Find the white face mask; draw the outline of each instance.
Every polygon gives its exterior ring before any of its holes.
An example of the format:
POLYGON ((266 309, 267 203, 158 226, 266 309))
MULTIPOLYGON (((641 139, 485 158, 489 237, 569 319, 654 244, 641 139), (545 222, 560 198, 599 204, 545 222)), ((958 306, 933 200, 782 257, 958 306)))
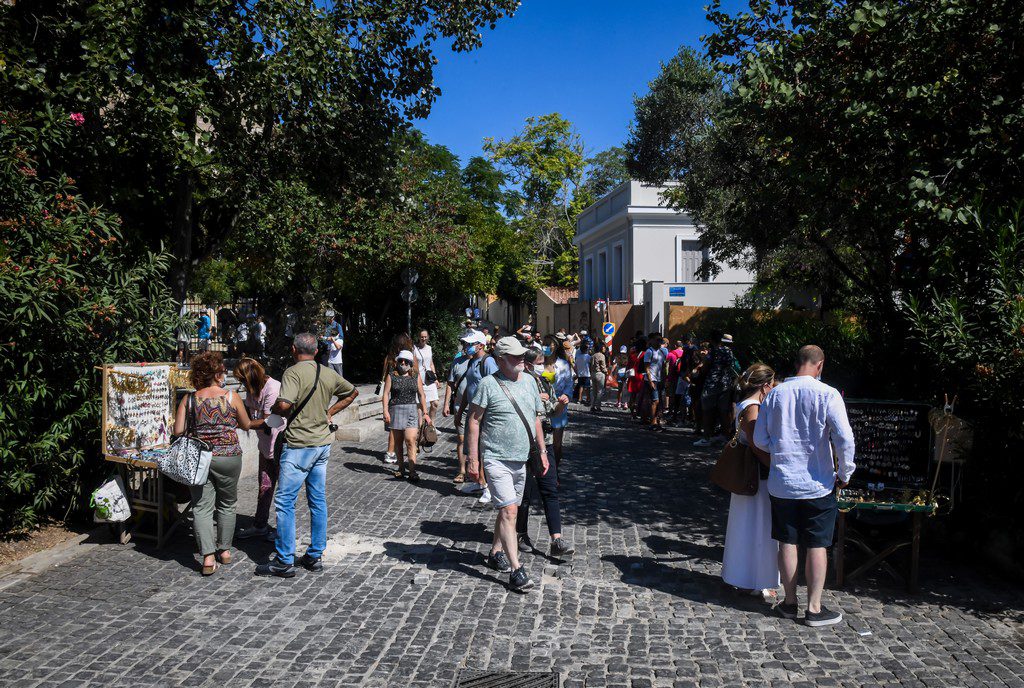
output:
POLYGON ((544 372, 544 365, 542 364, 534 364, 533 368, 535 372, 540 373, 544 372))

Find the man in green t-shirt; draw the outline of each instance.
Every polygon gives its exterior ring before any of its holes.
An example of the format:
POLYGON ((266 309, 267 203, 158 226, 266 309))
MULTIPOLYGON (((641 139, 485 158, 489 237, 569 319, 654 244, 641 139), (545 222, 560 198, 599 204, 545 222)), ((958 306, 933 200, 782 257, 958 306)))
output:
POLYGON ((350 405, 359 394, 354 386, 331 369, 316 362, 317 337, 310 333, 300 333, 293 339, 292 352, 296 363, 283 373, 281 391, 272 411, 288 418, 275 497, 277 535, 275 544, 276 556, 270 562, 257 566, 256 574, 289 578, 294 576, 295 534, 295 504, 299 489, 305 484, 311 519, 311 544, 299 562, 308 570, 317 572, 323 569, 321 558, 326 545, 327 517, 326 490, 326 469, 332 442, 331 424, 334 415, 350 405), (333 396, 338 400, 330 405, 333 396))
MULTIPOLYGON (((478 479, 481 457, 493 503, 498 509, 493 543, 487 563, 497 571, 510 573, 509 588, 516 592, 524 592, 534 585, 518 559, 518 546, 515 525, 526 479, 526 466, 532 441, 543 436, 541 418, 543 408, 536 383, 524 371, 525 347, 513 336, 498 339, 493 355, 499 372, 481 379, 470 404, 466 441, 469 477, 474 480, 478 479)), ((549 469, 545 446, 541 440, 540 449, 544 472, 549 469)))

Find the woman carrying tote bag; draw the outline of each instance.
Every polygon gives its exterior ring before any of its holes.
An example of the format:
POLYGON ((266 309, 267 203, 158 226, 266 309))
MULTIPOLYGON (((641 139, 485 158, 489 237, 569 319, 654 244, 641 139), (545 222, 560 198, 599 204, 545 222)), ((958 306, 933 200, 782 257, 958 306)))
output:
POLYGON ((759 595, 765 590, 774 590, 780 583, 778 564, 778 544, 771 536, 771 507, 767 486, 769 456, 751 444, 751 440, 760 404, 775 384, 775 373, 768 365, 754 364, 741 375, 738 382, 741 400, 735 405, 736 427, 739 445, 750 448, 757 459, 760 471, 758 488, 754 495, 731 494, 723 559, 722 576, 724 582, 744 592, 759 595))
POLYGON ((216 572, 218 564, 228 564, 231 560, 230 548, 233 540, 236 517, 237 487, 242 465, 242 453, 235 428, 250 429, 250 421, 242 400, 235 394, 223 388, 226 372, 221 353, 208 351, 199 353, 192 361, 190 376, 195 393, 185 397, 179 405, 176 414, 174 431, 176 435, 184 434, 188 421, 187 414, 189 396, 194 396, 194 425, 196 436, 211 446, 213 455, 207 480, 204 484, 190 486, 193 503, 193 530, 203 559, 202 574, 208 576, 216 572), (216 536, 214 528, 214 512, 216 512, 216 536))

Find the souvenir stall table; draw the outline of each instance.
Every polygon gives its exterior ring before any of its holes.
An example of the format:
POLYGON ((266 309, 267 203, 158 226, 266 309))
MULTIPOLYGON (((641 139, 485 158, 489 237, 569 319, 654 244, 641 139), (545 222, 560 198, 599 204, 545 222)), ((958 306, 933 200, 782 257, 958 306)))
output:
POLYGON ((918 586, 922 518, 935 514, 934 483, 929 487, 932 434, 928 418, 929 406, 920 403, 849 399, 846 405, 856 444, 856 470, 847 488, 840 492, 835 553, 836 580, 839 587, 860 577, 871 569, 880 568, 915 593, 918 586), (879 545, 871 541, 854 521, 891 520, 887 525, 902 526, 909 519, 909 532, 879 545), (866 556, 866 560, 852 572, 846 573, 846 552, 848 544, 866 556), (893 554, 910 547, 908 569, 901 573, 888 561, 893 554), (895 518, 885 519, 886 514, 895 518))
POLYGON ((174 494, 177 484, 165 478, 158 469, 157 460, 169 449, 173 428, 174 409, 178 390, 186 384, 187 372, 170 363, 118 364, 102 365, 102 417, 101 443, 104 459, 115 464, 125 487, 133 516, 130 521, 116 525, 120 542, 127 543, 132 537, 155 540, 157 547, 162 547, 181 521, 187 517, 191 503, 180 511, 174 494))

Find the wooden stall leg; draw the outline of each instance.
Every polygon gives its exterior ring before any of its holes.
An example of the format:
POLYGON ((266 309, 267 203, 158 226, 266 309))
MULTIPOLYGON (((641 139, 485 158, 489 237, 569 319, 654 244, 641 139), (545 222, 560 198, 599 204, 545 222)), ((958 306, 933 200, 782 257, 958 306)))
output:
POLYGON ((922 516, 921 512, 914 511, 912 518, 912 542, 911 551, 910 574, 908 578, 908 591, 915 594, 918 590, 920 546, 922 516))
POLYGON ((837 533, 837 539, 834 553, 834 557, 836 573, 836 584, 838 588, 843 588, 845 580, 845 558, 846 536, 846 513, 842 511, 838 512, 837 533))

